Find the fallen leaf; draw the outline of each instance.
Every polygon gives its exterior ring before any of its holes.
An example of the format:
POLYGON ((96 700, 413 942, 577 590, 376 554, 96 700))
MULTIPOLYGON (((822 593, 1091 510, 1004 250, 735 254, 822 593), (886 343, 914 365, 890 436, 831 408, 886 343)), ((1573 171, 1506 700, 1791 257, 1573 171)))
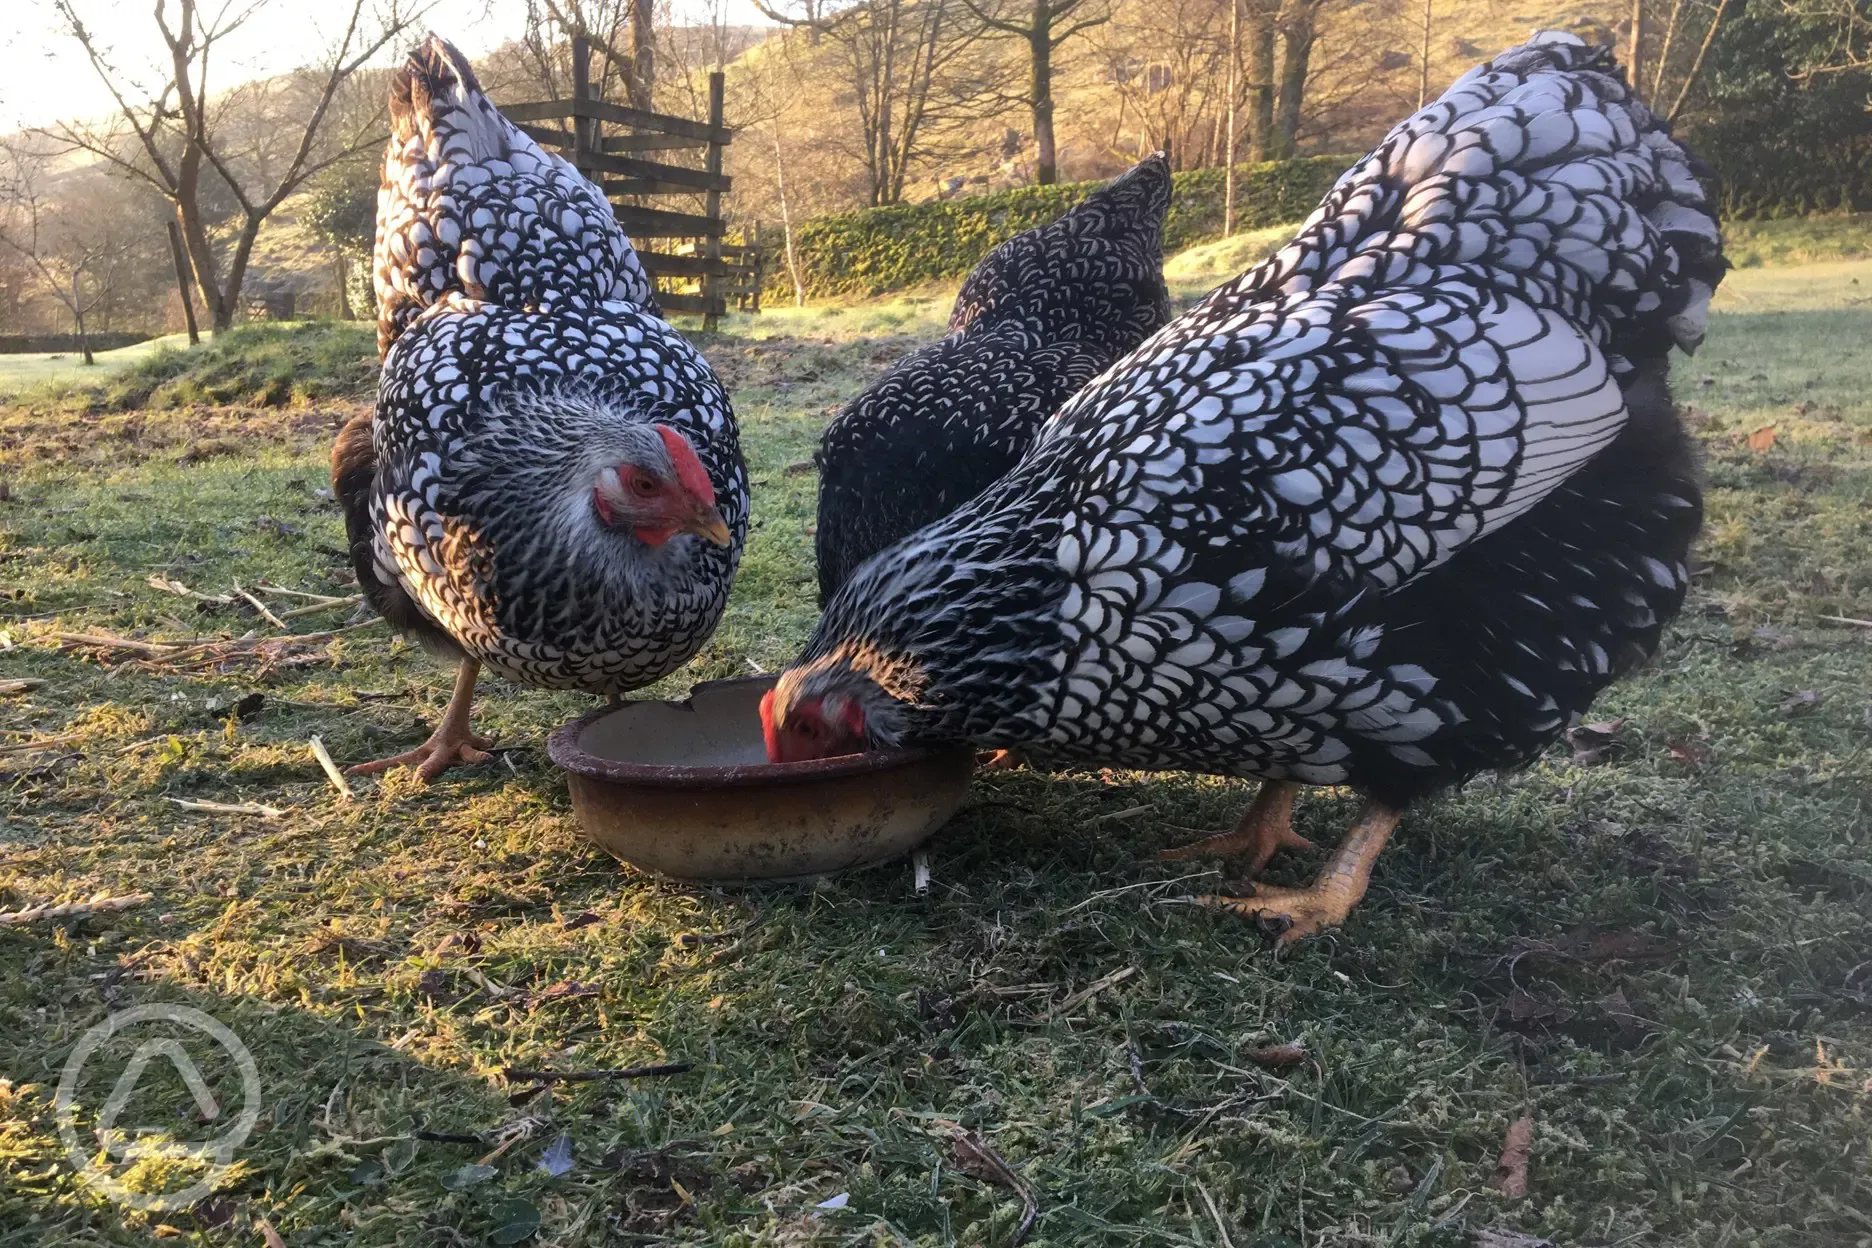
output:
POLYGON ((1523 1028, 1534 1026, 1546 1028, 1565 1024, 1575 1016, 1576 1011, 1562 1004, 1546 1002, 1518 988, 1505 999, 1504 1006, 1508 1021, 1512 1024, 1523 1028))
POLYGON ((1508 1200, 1522 1199, 1528 1192, 1528 1171, 1533 1135, 1534 1121, 1531 1115, 1524 1115, 1511 1124, 1505 1135, 1500 1160, 1487 1184, 1508 1200))
POLYGON ((1485 1228, 1474 1232, 1469 1242, 1470 1248, 1558 1248, 1554 1241, 1530 1235, 1508 1228, 1485 1228))
POLYGON ((1574 752, 1574 761, 1584 766, 1593 766, 1607 761, 1615 748, 1617 734, 1629 719, 1621 717, 1615 720, 1580 724, 1567 731, 1567 739, 1574 752))
POLYGON ((802 476, 812 474, 815 470, 815 464, 810 460, 789 462, 784 469, 786 476, 802 476))
POLYGON ((1666 961, 1677 953, 1680 947, 1675 943, 1638 931, 1610 931, 1593 935, 1585 956, 1591 961, 1601 963, 1613 961, 1640 963, 1660 963, 1666 961))
POLYGON ((1714 758, 1714 752, 1706 743, 1694 740, 1689 740, 1669 745, 1669 755, 1673 761, 1700 768, 1709 764, 1714 758))
POLYGON ((587 910, 565 918, 561 923, 561 930, 566 931, 574 931, 603 921, 601 916, 595 912, 587 910))
POLYGON ((441 1179, 442 1185, 449 1190, 458 1191, 477 1185, 494 1177, 498 1172, 495 1166, 468 1162, 441 1179))
POLYGON ((1679 952, 1681 945, 1640 931, 1628 930, 1612 930, 1596 931, 1582 924, 1547 942, 1529 947, 1529 955, 1538 955, 1546 951, 1594 964, 1621 962, 1657 965, 1668 961, 1679 952))
POLYGON ((231 1222, 237 1211, 235 1206, 231 1201, 219 1196, 210 1196, 194 1205, 189 1211, 200 1226, 207 1228, 220 1228, 231 1222))
POLYGON ((1038 1198, 1032 1186, 1024 1179, 990 1146, 978 1134, 959 1130, 952 1139, 954 1163, 958 1169, 976 1178, 1002 1186, 1015 1193, 1023 1203, 1023 1216, 1010 1241, 1010 1248, 1017 1248, 1031 1228, 1039 1212, 1038 1198))
POLYGON ((1254 1049, 1244 1054, 1247 1060, 1262 1067, 1277 1069, 1294 1066, 1304 1061, 1307 1055, 1305 1045, 1299 1041, 1269 1046, 1254 1049))
POLYGON ((554 1177, 561 1176, 574 1168, 572 1140, 569 1133, 562 1133, 547 1147, 536 1168, 554 1177))
POLYGON ((526 1005, 533 1006, 546 1003, 592 997, 598 995, 599 990, 596 985, 574 981, 559 981, 526 996, 526 1005))
POLYGON ((1791 692, 1780 705, 1780 713, 1784 715, 1793 715, 1820 706, 1825 696, 1818 690, 1808 689, 1791 692))
POLYGON ((431 1000, 446 1003, 459 999, 462 994, 455 991, 451 977, 445 972, 439 969, 431 969, 423 972, 419 977, 417 983, 418 991, 431 1000))
POLYGON ((1764 454, 1773 448, 1776 442, 1778 431, 1777 426, 1770 424, 1757 429, 1749 434, 1747 438, 1747 444, 1750 450, 1759 454, 1764 454))
POLYGON ((1637 1014, 1622 988, 1615 988, 1611 993, 1599 1000, 1598 1004, 1628 1039, 1640 1039, 1654 1029, 1651 1023, 1637 1014))
POLYGON ((482 943, 480 936, 475 932, 464 930, 456 930, 443 937, 431 950, 431 956, 441 956, 445 954, 470 955, 479 951, 482 943))

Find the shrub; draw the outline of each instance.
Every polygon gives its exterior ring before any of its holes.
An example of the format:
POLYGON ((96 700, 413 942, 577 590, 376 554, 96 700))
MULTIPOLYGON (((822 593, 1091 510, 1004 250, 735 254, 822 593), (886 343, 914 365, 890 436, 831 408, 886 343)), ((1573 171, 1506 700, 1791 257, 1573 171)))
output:
MULTIPOLYGON (((806 291, 813 296, 873 295, 933 280, 963 276, 998 244, 1025 230, 1051 222, 1104 183, 1088 182, 1023 188, 952 200, 862 210, 810 219, 796 227, 795 246, 806 291)), ((1237 228, 1253 229, 1305 217, 1351 161, 1350 157, 1328 156, 1237 166, 1237 228)), ((1165 250, 1171 252, 1221 234, 1225 170, 1213 168, 1174 174, 1175 191, 1165 224, 1165 250)), ((791 285, 783 263, 768 264, 767 287, 776 295, 791 295, 791 285)))

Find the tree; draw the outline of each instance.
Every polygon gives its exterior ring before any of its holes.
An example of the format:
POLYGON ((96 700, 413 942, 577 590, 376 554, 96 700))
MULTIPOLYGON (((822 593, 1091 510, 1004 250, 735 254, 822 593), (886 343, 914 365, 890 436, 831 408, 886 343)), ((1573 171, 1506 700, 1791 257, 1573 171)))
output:
POLYGON ((379 177, 374 167, 359 159, 332 166, 313 180, 301 217, 312 234, 331 251, 342 318, 349 320, 357 315, 352 296, 355 276, 365 279, 356 283, 368 304, 370 297, 369 262, 374 244, 376 205, 379 177))
MULTIPOLYGON (((1636 90, 1642 80, 1646 12, 1645 0, 1631 0, 1629 23, 1630 30, 1625 59, 1630 80, 1636 90)), ((1675 23, 1673 14, 1673 29, 1675 23)))
POLYGON ((384 0, 386 7, 367 14, 365 0, 353 0, 342 32, 317 68, 216 93, 211 88, 211 59, 216 47, 270 1, 256 0, 243 7, 225 6, 205 16, 193 0, 156 0, 153 16, 169 56, 157 70, 158 89, 146 99, 137 101, 136 75, 121 68, 79 10, 81 0, 53 0, 60 22, 115 99, 118 115, 107 125, 66 122, 40 132, 109 162, 115 168, 156 188, 173 207, 196 284, 215 330, 227 329, 234 321, 250 256, 262 223, 306 180, 335 162, 382 143, 382 91, 376 91, 374 107, 340 97, 343 90, 380 49, 410 27, 426 8, 423 0, 384 0), (232 199, 233 241, 217 249, 212 206, 217 194, 232 199), (349 125, 332 125, 342 115, 349 125))
MULTIPOLYGON (((1227 61, 1231 54, 1225 0, 1153 0, 1145 4, 1123 4, 1110 23, 1095 36, 1104 63, 1103 74, 1118 102, 1118 122, 1113 128, 1112 147, 1129 126, 1139 135, 1132 151, 1168 150, 1174 169, 1184 170, 1219 164, 1226 146, 1227 61)), ((1265 0, 1244 0, 1240 24, 1252 51, 1254 7, 1265 0)), ((1253 144, 1253 72, 1251 55, 1247 82, 1250 152, 1253 144)))
POLYGON ((1682 112, 1698 82, 1707 57, 1729 13, 1740 5, 1731 5, 1730 0, 1713 0, 1707 4, 1673 0, 1651 70, 1649 89, 1645 89, 1641 41, 1638 34, 1646 17, 1640 3, 1635 3, 1632 14, 1633 30, 1628 71, 1633 88, 1667 121, 1674 121, 1682 112), (1690 50, 1690 40, 1698 22, 1702 28, 1693 54, 1690 50))
POLYGON ((88 322, 94 312, 109 305, 124 260, 133 247, 133 222, 114 212, 84 213, 72 204, 55 202, 48 191, 54 154, 13 142, 0 145, 0 244, 23 263, 36 280, 37 292, 55 298, 70 315, 84 365, 94 364, 88 322))
POLYGON ((1778 216, 1812 212, 1872 210, 1872 126, 1867 125, 1867 101, 1872 98, 1872 3, 1867 0, 1727 0, 1725 15, 1701 62, 1701 74, 1680 90, 1683 129, 1693 149, 1719 173, 1724 210, 1730 214, 1778 216))
POLYGON ((944 151, 942 140, 980 114, 983 103, 997 96, 1001 76, 985 58, 971 55, 979 48, 983 29, 960 0, 866 0, 829 14, 822 2, 806 9, 809 16, 793 16, 755 0, 755 7, 772 20, 817 33, 817 46, 809 50, 813 59, 836 70, 857 111, 859 144, 855 154, 864 168, 871 207, 901 202, 911 169, 944 151))
POLYGON ((1285 0, 1278 18, 1282 49, 1272 137, 1268 145, 1269 157, 1288 158, 1297 152, 1298 136, 1311 66, 1312 51, 1318 34, 1318 17, 1324 0, 1285 0))
POLYGON ((1251 160, 1258 162, 1270 159, 1274 132, 1276 23, 1279 0, 1242 0, 1248 25, 1246 83, 1249 107, 1249 151, 1251 160))
POLYGON ((1026 12, 1025 25, 1008 16, 1010 4, 985 4, 980 0, 965 0, 968 9, 988 28, 1019 39, 1026 44, 1029 64, 1029 86, 1024 100, 1031 112, 1036 150, 1036 182, 1044 186, 1057 182, 1057 153, 1054 127, 1053 74, 1054 54, 1072 37, 1111 20, 1110 8, 1102 8, 1074 21, 1068 19, 1085 7, 1089 0, 1015 0, 1018 10, 1026 12))
MULTIPOLYGON (((603 56, 606 63, 594 85, 602 99, 608 79, 614 75, 623 87, 630 106, 647 111, 655 111, 656 64, 654 18, 654 0, 540 0, 545 14, 568 37, 585 37, 603 56)), ((544 24, 529 0, 530 41, 542 49, 550 48, 552 42, 539 36, 544 24)), ((547 66, 551 57, 543 50, 538 54, 543 66, 547 66)), ((549 67, 545 76, 550 89, 552 76, 549 67)))

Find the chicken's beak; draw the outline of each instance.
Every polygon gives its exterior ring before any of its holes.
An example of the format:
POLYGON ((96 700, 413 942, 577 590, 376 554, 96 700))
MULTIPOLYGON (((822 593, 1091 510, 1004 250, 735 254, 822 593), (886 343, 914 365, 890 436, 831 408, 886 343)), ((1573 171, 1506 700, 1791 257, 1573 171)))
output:
POLYGON ((733 544, 733 535, 716 505, 711 502, 699 505, 695 515, 682 531, 693 533, 718 546, 727 547, 733 544))

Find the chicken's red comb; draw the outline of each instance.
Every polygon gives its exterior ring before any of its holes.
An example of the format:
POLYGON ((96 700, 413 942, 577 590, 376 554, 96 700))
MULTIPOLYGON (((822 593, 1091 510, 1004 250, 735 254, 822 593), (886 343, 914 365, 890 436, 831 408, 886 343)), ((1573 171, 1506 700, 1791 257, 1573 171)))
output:
POLYGON ((658 424, 654 426, 662 439, 676 472, 679 483, 700 502, 715 504, 715 486, 685 435, 666 425, 658 424))

